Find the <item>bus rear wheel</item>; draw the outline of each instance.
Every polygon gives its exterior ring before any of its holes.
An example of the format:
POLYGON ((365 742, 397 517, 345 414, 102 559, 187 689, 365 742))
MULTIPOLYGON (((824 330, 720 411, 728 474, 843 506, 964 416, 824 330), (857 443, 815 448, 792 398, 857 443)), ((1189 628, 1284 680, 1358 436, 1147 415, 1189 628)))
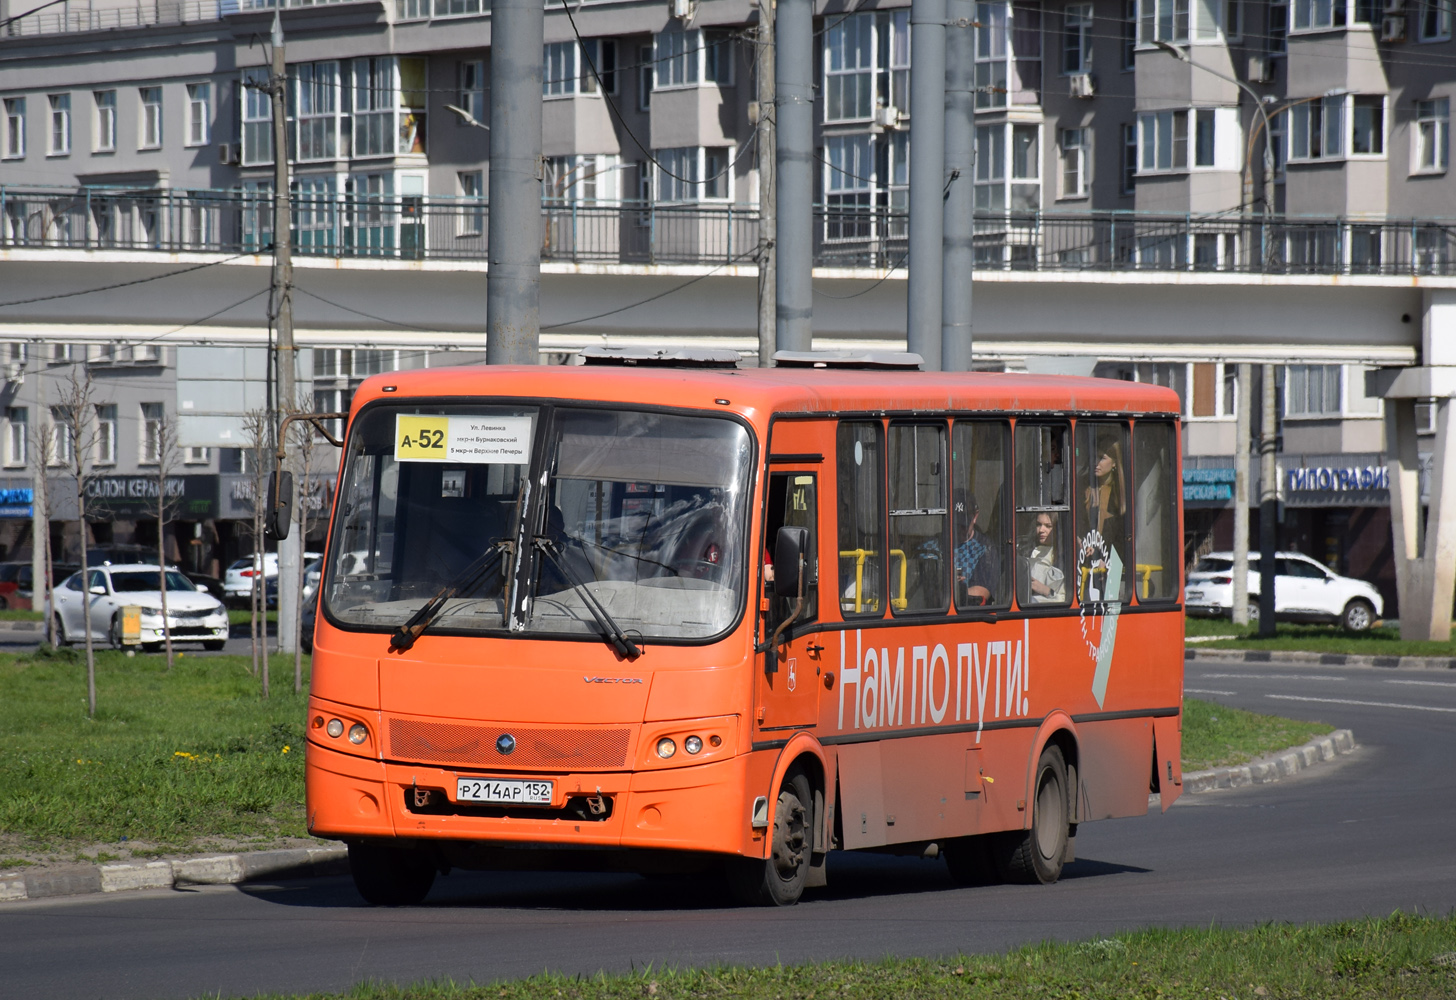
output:
POLYGON ((789 775, 780 790, 775 810, 770 858, 766 859, 736 858, 730 860, 726 873, 729 892, 740 905, 794 905, 802 895, 812 855, 812 793, 807 776, 800 772, 789 775))
POLYGON ((1064 757, 1059 747, 1049 744, 1041 754, 1036 771, 1030 828, 1001 835, 1000 849, 994 852, 998 870, 1005 881, 1026 884, 1049 884, 1057 881, 1061 873, 1068 840, 1070 816, 1067 775, 1064 757))
POLYGON ((384 906, 410 906, 422 902, 431 888, 436 875, 436 868, 431 858, 419 851, 371 844, 351 843, 349 847, 350 871, 357 889, 367 903, 384 906))

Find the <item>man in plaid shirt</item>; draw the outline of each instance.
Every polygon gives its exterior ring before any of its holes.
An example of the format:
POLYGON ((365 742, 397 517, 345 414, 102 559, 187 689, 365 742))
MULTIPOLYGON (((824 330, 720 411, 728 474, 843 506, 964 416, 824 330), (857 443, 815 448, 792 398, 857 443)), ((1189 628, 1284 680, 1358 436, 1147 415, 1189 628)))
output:
POLYGON ((983 533, 977 531, 979 506, 972 493, 965 502, 969 504, 969 518, 964 539, 956 546, 953 553, 959 604, 982 605, 995 602, 1000 580, 1000 558, 993 541, 983 533))

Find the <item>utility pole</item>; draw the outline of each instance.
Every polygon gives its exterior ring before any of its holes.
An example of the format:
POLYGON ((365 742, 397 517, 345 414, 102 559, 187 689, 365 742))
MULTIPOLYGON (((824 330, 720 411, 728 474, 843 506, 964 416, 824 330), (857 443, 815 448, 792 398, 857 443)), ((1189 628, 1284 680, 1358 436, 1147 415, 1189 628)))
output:
POLYGON ((1275 611, 1277 506, 1275 418, 1276 414, 1275 365, 1265 363, 1262 367, 1262 414, 1260 444, 1261 464, 1260 537, 1260 565, 1261 591, 1258 635, 1262 638, 1273 638, 1276 632, 1275 611))
POLYGON ((811 0, 783 0, 775 19, 776 76, 775 147, 777 201, 775 262, 777 270, 776 300, 776 343, 779 350, 812 351, 813 177, 813 45, 811 0))
POLYGON ((1234 501, 1234 550, 1232 619, 1235 624, 1247 625, 1249 621, 1248 602, 1249 472, 1252 395, 1252 364, 1240 363, 1237 369, 1237 395, 1234 501))
MULTIPOLYGON (((271 71, 268 85, 271 98, 274 165, 274 264, 272 277, 277 359, 276 411, 270 415, 271 427, 276 435, 282 413, 296 405, 296 351, 293 337, 290 186, 286 111, 287 81, 284 39, 279 11, 275 10, 271 40, 271 71)), ((298 642, 298 568, 303 542, 299 534, 290 532, 289 537, 278 542, 278 642, 280 652, 291 653, 298 642)), ((261 497, 254 497, 254 504, 263 502, 261 497)))
POLYGON ((758 272, 758 366, 770 367, 776 346, 776 315, 777 307, 776 250, 777 226, 775 168, 776 152, 775 128, 776 106, 775 35, 775 0, 758 0, 759 17, 756 42, 757 64, 757 138, 759 213, 758 272))
POLYGON ((494 0, 491 10, 490 143, 488 194, 487 363, 496 365, 539 364, 540 274, 542 237, 541 192, 542 107, 544 5, 540 0, 494 0))
POLYGON ((946 0, 911 0, 911 121, 913 152, 910 158, 909 270, 907 286, 907 350, 922 357, 925 371, 941 370, 943 197, 945 190, 946 0))
POLYGON ((946 189, 943 210, 941 368, 946 371, 969 371, 972 367, 972 279, 974 263, 974 195, 972 182, 974 163, 974 0, 946 0, 944 143, 946 189))

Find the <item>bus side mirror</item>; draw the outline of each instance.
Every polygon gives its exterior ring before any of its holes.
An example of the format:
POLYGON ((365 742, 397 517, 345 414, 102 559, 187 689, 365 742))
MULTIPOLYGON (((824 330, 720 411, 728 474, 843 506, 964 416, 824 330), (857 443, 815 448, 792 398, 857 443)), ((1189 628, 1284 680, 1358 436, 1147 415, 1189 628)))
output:
POLYGON ((287 471, 275 471, 269 476, 264 519, 265 534, 271 539, 283 540, 288 537, 291 525, 293 505, 293 480, 292 473, 287 471))
POLYGON ((794 597, 801 596, 804 582, 804 567, 809 541, 809 532, 805 527, 785 526, 779 528, 775 542, 774 557, 774 593, 779 596, 794 597))

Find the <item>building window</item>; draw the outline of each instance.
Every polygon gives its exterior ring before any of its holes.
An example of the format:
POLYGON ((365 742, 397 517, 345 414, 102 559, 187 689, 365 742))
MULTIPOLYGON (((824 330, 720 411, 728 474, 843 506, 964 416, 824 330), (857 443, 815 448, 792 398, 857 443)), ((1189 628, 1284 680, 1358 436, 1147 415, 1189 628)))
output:
POLYGON ((211 106, 211 83, 187 84, 187 146, 206 146, 210 140, 211 106))
POLYGON ((825 141, 826 165, 824 187, 828 213, 826 221, 826 238, 832 240, 867 238, 872 234, 867 216, 874 200, 874 157, 872 136, 863 134, 827 137, 825 141))
POLYGON ((1093 19, 1093 6, 1089 3, 1068 4, 1063 15, 1062 63, 1061 70, 1063 74, 1077 74, 1087 72, 1090 67, 1093 19))
POLYGON ((6 121, 4 159, 19 159, 25 157, 26 147, 26 97, 4 99, 4 108, 6 121))
POLYGON ((74 461, 75 433, 69 419, 69 415, 62 406, 51 406, 51 421, 52 425, 50 466, 68 466, 74 461))
POLYGON ((141 403, 140 442, 140 463, 145 464, 158 464, 162 458, 161 453, 162 428, 165 417, 164 405, 160 403, 141 403))
POLYGON ((650 110, 651 94, 653 89, 655 77, 655 65, 653 61, 654 48, 650 46, 640 46, 638 50, 638 83, 637 106, 638 110, 644 112, 650 110))
POLYGON ((400 57, 398 61, 399 83, 399 96, 396 152, 400 154, 425 154, 427 150, 427 134, 426 127, 428 104, 428 88, 427 59, 415 57, 400 57))
POLYGON ((1124 0, 1124 13, 1121 26, 1122 56, 1122 69, 1126 71, 1134 70, 1138 28, 1137 0, 1124 0))
POLYGON ((481 0, 435 0, 434 7, 434 16, 441 17, 462 16, 481 13, 481 0))
POLYGON ((273 157, 271 98, 267 90, 268 71, 260 68, 244 70, 240 88, 242 108, 241 123, 241 163, 245 166, 271 164, 273 157))
POLYGON ((581 43, 580 77, 582 93, 593 94, 600 92, 613 96, 619 93, 617 68, 618 64, 618 53, 617 42, 612 39, 588 39, 581 43))
POLYGON ((1317 417, 1339 415, 1341 408, 1341 365, 1288 365, 1285 369, 1284 408, 1286 417, 1317 417))
POLYGON ((1225 9, 1224 34, 1227 41, 1242 41, 1243 16, 1243 6, 1241 0, 1226 0, 1225 9))
POLYGON ((704 54, 704 70, 703 83, 715 83, 720 86, 731 86, 733 82, 733 43, 731 34, 725 30, 705 30, 701 31, 704 54))
POLYGON ((456 235, 465 236, 480 236, 485 230, 485 193, 482 170, 457 172, 459 192, 462 200, 462 210, 459 216, 459 229, 456 235))
POLYGON ((874 107, 874 14, 867 13, 841 18, 826 31, 824 88, 826 122, 866 120, 872 116, 874 107))
POLYGON ((114 403, 95 406, 97 425, 94 458, 95 463, 99 465, 111 465, 117 462, 117 407, 114 403))
POLYGON ((1161 111, 1139 115, 1140 145, 1140 173, 1151 173, 1184 170, 1188 167, 1187 111, 1161 111))
POLYGON ((547 97, 560 96, 568 96, 576 93, 578 75, 577 62, 577 46, 574 41, 547 43, 543 49, 543 71, 542 94, 547 97))
MULTIPOLYGON (((485 91, 485 74, 483 61, 479 60, 461 61, 458 65, 458 91, 457 98, 458 106, 477 121, 484 123, 486 118, 484 99, 485 91)), ((457 118, 457 125, 464 126, 467 124, 461 119, 457 118)))
POLYGON ((1280 0, 1269 4, 1268 8, 1267 39, 1267 50, 1272 56, 1286 53, 1289 18, 1288 0, 1280 0))
POLYGON ((698 68, 701 45, 699 32, 686 31, 674 26, 655 35, 655 54, 656 74, 655 89, 660 90, 671 88, 695 85, 699 77, 698 68))
POLYGON ((210 463, 210 450, 208 447, 188 446, 183 449, 183 460, 185 465, 204 465, 210 463))
POLYGON ((1194 167, 1211 167, 1215 165, 1215 114, 1213 109, 1198 109, 1193 112, 1194 116, 1194 167))
POLYGON ((1291 147, 1289 157, 1291 161, 1338 158, 1343 155, 1344 99, 1341 95, 1295 105, 1290 110, 1291 147))
POLYGON ((1415 147, 1413 159, 1415 173, 1444 173, 1448 166, 1449 124, 1449 97, 1415 102, 1415 116, 1413 132, 1415 147))
POLYGON ((657 201, 667 203, 682 203, 696 201, 701 174, 699 170, 699 156, 701 151, 700 147, 680 147, 657 150, 654 154, 659 164, 656 197, 657 201))
POLYGON ((354 94, 354 121, 353 154, 357 157, 389 155, 394 151, 395 61, 389 57, 367 57, 354 60, 353 72, 354 94))
POLYGON ((1061 198, 1081 198, 1087 196, 1089 187, 1088 170, 1089 162, 1089 130, 1085 128, 1060 130, 1061 181, 1062 185, 1061 198))
POLYGON ((1122 124, 1122 148, 1121 193, 1126 195, 1134 193, 1138 166, 1138 147, 1137 126, 1133 124, 1122 124))
POLYGON ((1352 95, 1351 134, 1350 152, 1352 156, 1384 156, 1384 115, 1385 97, 1377 95, 1352 95))
POLYGON ((69 94, 53 94, 48 97, 50 112, 49 155, 56 156, 68 155, 71 149, 71 98, 69 94))
POLYGON ((1033 124, 1003 123, 976 127, 976 151, 975 206, 978 211, 1034 211, 1040 208, 1040 126, 1033 124))
POLYGON ((1288 157, 1288 115, 1280 114, 1271 118, 1268 130, 1276 178, 1282 178, 1288 157))
POLYGON ((1295 32, 1306 31, 1325 30, 1345 26, 1345 0, 1293 0, 1293 18, 1291 30, 1295 32))
POLYGON ((162 89, 158 87, 139 88, 141 115, 140 149, 159 149, 163 143, 162 122, 162 89))
POLYGON ((338 151, 339 116, 338 85, 338 62, 328 61, 294 66, 296 130, 296 155, 300 161, 331 160, 336 158, 338 151))
POLYGON ((114 152, 116 143, 116 90, 93 92, 96 113, 95 122, 94 151, 99 153, 114 152))
POLYGON ((1179 43, 1187 42, 1189 35, 1189 0, 1139 0, 1139 44, 1150 45, 1155 41, 1179 43))
POLYGON ((727 200, 731 198, 732 178, 731 160, 733 151, 731 147, 713 147, 704 149, 704 170, 703 199, 727 200))
POLYGON ((1424 42, 1429 41, 1446 41, 1452 37, 1453 12, 1453 0, 1424 0, 1420 7, 1420 21, 1419 40, 1424 42))
POLYGON ((6 452, 5 461, 7 466, 24 466, 28 461, 28 409, 24 407, 8 407, 6 411, 7 431, 6 452))
POLYGON ((1037 7, 1000 2, 978 4, 976 39, 976 109, 1005 108, 1009 105, 1035 105, 1040 103, 1041 44, 1040 11, 1037 7))

